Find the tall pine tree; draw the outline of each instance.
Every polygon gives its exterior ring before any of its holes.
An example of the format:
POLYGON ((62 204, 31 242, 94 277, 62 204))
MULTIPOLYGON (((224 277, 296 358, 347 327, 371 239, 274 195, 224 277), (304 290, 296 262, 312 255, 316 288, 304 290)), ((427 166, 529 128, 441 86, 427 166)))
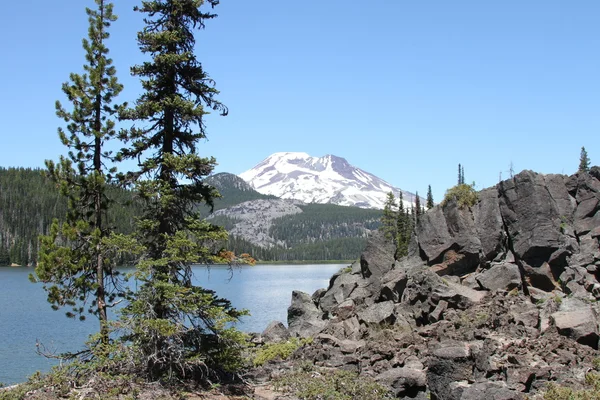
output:
POLYGON ((396 238, 397 220, 397 207, 395 199, 393 192, 388 192, 384 206, 383 213, 381 217, 381 224, 379 230, 383 233, 387 241, 393 242, 396 238))
POLYGON ((112 201, 107 197, 107 185, 115 171, 105 165, 112 162, 111 153, 105 150, 105 142, 116 135, 114 117, 123 109, 124 105, 113 105, 113 100, 123 89, 117 80, 115 67, 108 55, 108 49, 105 42, 109 37, 108 28, 117 18, 113 13, 113 4, 103 0, 95 0, 96 9, 86 9, 89 21, 88 38, 82 41, 87 56, 83 74, 71 73, 69 82, 64 83, 62 89, 72 105, 68 110, 57 100, 56 105, 57 115, 66 122, 66 131, 62 128, 58 129, 60 140, 69 150, 67 157, 61 157, 59 162, 46 161, 49 176, 60 186, 62 194, 69 199, 69 211, 65 222, 61 224, 55 220, 48 236, 42 237, 38 264, 35 273, 48 292, 48 300, 55 309, 66 305, 73 308, 66 315, 84 319, 85 307, 99 318, 102 341, 108 342, 107 308, 116 296, 124 294, 118 275, 110 256, 113 248, 108 239, 111 235, 111 227, 106 224, 105 214, 112 201))
POLYGON ((578 169, 578 172, 588 172, 589 170, 590 161, 586 150, 585 147, 581 147, 580 157, 580 161, 578 169))
POLYGON ((217 15, 200 10, 205 3, 214 7, 219 0, 147 0, 134 10, 145 14, 145 26, 138 36, 139 47, 149 60, 132 68, 132 73, 141 79, 144 91, 133 108, 123 114, 126 119, 133 120, 138 128, 132 129, 123 137, 130 145, 121 151, 121 158, 138 160, 138 169, 125 175, 124 179, 135 187, 143 203, 143 214, 139 223, 139 242, 146 248, 145 257, 137 264, 136 277, 142 284, 135 298, 125 310, 125 314, 132 322, 130 340, 143 354, 149 379, 185 377, 206 378, 208 374, 238 367, 240 333, 229 326, 242 314, 231 307, 230 302, 216 297, 215 292, 193 285, 191 264, 226 262, 231 260, 231 253, 218 252, 214 244, 227 238, 226 231, 201 219, 197 211, 201 202, 212 206, 217 191, 203 180, 212 172, 216 162, 214 158, 199 156, 197 142, 206 137, 204 118, 210 109, 226 116, 228 109, 215 98, 218 92, 194 53, 196 29, 203 29, 207 20, 213 19, 217 15))
POLYGON ((430 209, 434 207, 433 195, 432 194, 431 185, 428 185, 427 199, 426 204, 427 209, 430 209))
POLYGON ((399 203, 397 217, 397 224, 396 229, 397 233, 396 254, 395 258, 400 259, 408 254, 408 246, 411 234, 410 229, 410 221, 408 221, 409 217, 404 208, 403 201, 403 194, 401 190, 399 193, 399 203))

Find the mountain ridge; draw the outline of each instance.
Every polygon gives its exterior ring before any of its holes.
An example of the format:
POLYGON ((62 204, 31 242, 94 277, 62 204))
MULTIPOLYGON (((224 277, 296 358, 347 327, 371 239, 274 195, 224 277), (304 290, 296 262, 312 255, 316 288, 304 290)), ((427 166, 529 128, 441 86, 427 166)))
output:
POLYGON ((283 199, 293 199, 302 201, 306 203, 328 203, 346 206, 383 209, 388 192, 393 192, 396 197, 401 191, 404 198, 404 207, 409 208, 413 205, 416 196, 412 193, 396 187, 368 172, 352 165, 344 158, 330 154, 320 157, 315 157, 303 152, 277 152, 264 159, 254 167, 238 175, 258 192, 267 195, 273 195, 283 199))

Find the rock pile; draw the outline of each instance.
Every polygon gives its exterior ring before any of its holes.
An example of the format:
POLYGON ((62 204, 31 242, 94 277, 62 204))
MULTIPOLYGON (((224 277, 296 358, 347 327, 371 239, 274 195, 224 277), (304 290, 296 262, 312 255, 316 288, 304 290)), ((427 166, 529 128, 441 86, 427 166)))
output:
POLYGON ((594 166, 589 173, 579 173, 569 177, 561 175, 542 175, 527 170, 478 194, 478 202, 472 207, 459 207, 455 201, 435 207, 419 217, 408 258, 394 260, 394 246, 378 234, 374 234, 360 259, 349 270, 332 276, 329 287, 312 294, 294 292, 288 316, 289 334, 302 337, 314 336, 312 344, 299 349, 293 356, 298 360, 308 360, 320 366, 352 370, 388 386, 397 397, 441 399, 521 399, 544 390, 549 381, 576 387, 597 359, 599 337, 598 320, 600 292, 600 169, 594 166))

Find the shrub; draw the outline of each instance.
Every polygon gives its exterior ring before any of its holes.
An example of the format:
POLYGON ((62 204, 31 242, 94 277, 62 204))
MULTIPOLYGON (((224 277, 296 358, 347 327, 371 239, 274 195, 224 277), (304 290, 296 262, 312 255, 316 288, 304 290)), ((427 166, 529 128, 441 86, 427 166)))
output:
POLYGON ((478 197, 476 192, 474 188, 474 184, 470 185, 464 184, 459 184, 447 190, 444 199, 441 204, 443 206, 447 205, 450 201, 456 201, 460 207, 471 207, 477 203, 478 197))
POLYGON ((563 387, 553 383, 548 384, 547 390, 544 394, 543 400, 600 400, 600 374, 595 372, 591 372, 585 375, 585 383, 588 388, 587 389, 575 390, 567 387, 563 387))
POLYGON ((306 400, 351 400, 355 399, 368 400, 374 400, 391 399, 386 389, 370 378, 366 377, 358 378, 357 374, 343 370, 323 370, 311 371, 302 370, 286 373, 274 381, 275 388, 293 394, 299 398, 306 400))
POLYGON ((309 343, 310 339, 303 339, 293 338, 285 342, 273 343, 266 344, 256 351, 252 361, 254 366, 260 366, 272 360, 279 358, 284 360, 290 357, 292 353, 305 344, 309 343))

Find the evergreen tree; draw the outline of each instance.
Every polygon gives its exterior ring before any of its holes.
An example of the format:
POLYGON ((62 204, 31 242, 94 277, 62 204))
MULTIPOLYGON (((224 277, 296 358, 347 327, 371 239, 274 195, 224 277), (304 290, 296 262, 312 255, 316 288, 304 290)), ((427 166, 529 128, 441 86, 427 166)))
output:
POLYGON ((397 207, 394 196, 393 192, 388 192, 384 206, 383 213, 381 217, 381 224, 379 229, 385 236, 386 240, 390 241, 394 241, 396 237, 397 219, 397 207))
POLYGON ((409 228, 411 223, 408 220, 409 216, 405 211, 403 204, 403 195, 401 190, 399 193, 399 203, 397 217, 397 226, 396 228, 397 234, 396 255, 395 259, 400 259, 408 254, 408 247, 410 236, 409 228))
POLYGON ((460 162, 458 165, 458 178, 457 183, 459 186, 462 182, 462 170, 460 162))
POLYGON ((465 165, 461 166, 461 177, 460 184, 465 184, 464 167, 464 166, 465 165))
POLYGON ((68 111, 60 102, 56 102, 57 115, 65 121, 67 133, 62 128, 58 129, 60 140, 69 150, 67 157, 61 157, 59 162, 46 161, 49 177, 60 186, 62 194, 67 197, 69 210, 64 223, 53 222, 49 235, 42 237, 38 265, 35 271, 38 279, 45 283, 49 301, 55 309, 64 306, 71 306, 73 310, 66 315, 84 319, 85 308, 90 302, 88 311, 99 318, 102 341, 108 342, 107 313, 106 309, 116 296, 123 294, 117 279, 118 274, 109 256, 113 247, 107 243, 112 230, 105 222, 106 212, 111 202, 107 196, 107 182, 112 179, 113 170, 105 167, 105 160, 111 161, 111 155, 104 147, 105 142, 116 135, 113 118, 124 106, 111 104, 122 89, 115 76, 116 71, 109 57, 105 41, 109 38, 108 27, 117 19, 113 12, 113 5, 103 0, 95 0, 96 9, 86 8, 89 22, 88 38, 82 41, 87 56, 83 74, 70 74, 70 81, 63 84, 62 89, 73 106, 68 111))
POLYGON ((215 292, 193 285, 191 267, 193 263, 211 263, 231 261, 232 253, 218 252, 213 244, 228 239, 225 230, 200 219, 197 212, 199 203, 211 205, 218 192, 204 181, 216 164, 213 157, 201 157, 197 151, 197 143, 205 137, 204 117, 210 108, 226 116, 228 109, 214 97, 219 93, 194 53, 194 29, 204 29, 206 21, 215 18, 215 14, 200 10, 204 2, 216 7, 218 0, 147 0, 134 9, 145 14, 145 26, 138 36, 139 48, 151 59, 132 68, 132 73, 141 78, 144 91, 134 106, 123 114, 123 118, 135 121, 138 128, 132 129, 123 137, 130 145, 121 151, 120 158, 138 160, 138 169, 125 175, 123 179, 133 185, 143 202, 143 213, 138 226, 139 243, 145 248, 145 254, 136 267, 136 277, 142 283, 135 296, 123 312, 130 322, 130 334, 128 338, 142 353, 146 372, 150 378, 192 376, 202 380, 212 373, 237 367, 239 362, 241 334, 229 326, 243 314, 231 307, 230 301, 216 297, 215 292))
POLYGON ((434 203, 433 198, 431 187, 432 186, 428 185, 427 200, 426 205, 428 210, 434 207, 434 203))
POLYGON ((585 150, 585 146, 581 148, 580 158, 580 162, 578 170, 578 172, 588 172, 589 170, 590 161, 588 157, 587 151, 585 150))
POLYGON ((415 210, 416 216, 420 215, 422 210, 420 198, 417 191, 415 195, 415 210))

